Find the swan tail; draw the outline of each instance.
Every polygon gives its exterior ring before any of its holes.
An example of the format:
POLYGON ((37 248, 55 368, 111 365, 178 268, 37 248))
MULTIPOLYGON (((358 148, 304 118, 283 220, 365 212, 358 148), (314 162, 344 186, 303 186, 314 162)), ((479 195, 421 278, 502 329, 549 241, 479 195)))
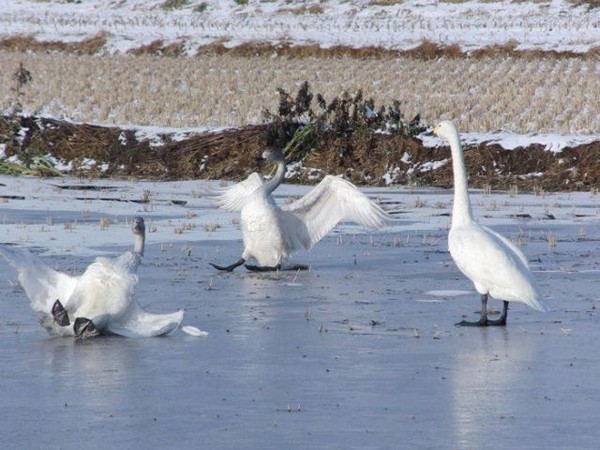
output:
POLYGON ((171 334, 179 328, 184 316, 184 311, 180 310, 173 313, 161 314, 151 313, 144 311, 140 306, 136 305, 132 311, 126 318, 116 322, 108 323, 107 328, 111 333, 126 337, 144 337, 165 336, 171 334))
POLYGON ((548 312, 549 310, 545 304, 542 301, 538 300, 539 296, 535 296, 537 297, 528 298, 527 300, 524 300, 524 303, 534 309, 543 312, 548 312))

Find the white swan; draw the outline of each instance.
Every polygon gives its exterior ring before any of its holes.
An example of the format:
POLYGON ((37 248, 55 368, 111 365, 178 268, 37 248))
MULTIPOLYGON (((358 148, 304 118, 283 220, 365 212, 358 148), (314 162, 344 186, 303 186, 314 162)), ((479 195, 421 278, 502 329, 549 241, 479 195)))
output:
POLYGON ((99 257, 79 276, 72 276, 52 269, 36 256, 25 250, 15 249, 0 246, 0 253, 18 272, 18 278, 30 301, 31 308, 36 312, 41 324, 51 335, 85 337, 90 337, 102 334, 114 334, 129 337, 146 337, 170 334, 178 328, 183 318, 183 310, 167 314, 155 314, 144 311, 134 298, 134 288, 138 281, 136 272, 144 252, 145 234, 145 226, 142 218, 136 216, 131 226, 135 237, 134 249, 114 258, 99 257))
POLYGON ((509 301, 520 302, 540 311, 546 311, 545 307, 539 300, 541 296, 540 290, 529 268, 528 261, 522 252, 506 238, 486 227, 479 225, 473 217, 467 187, 467 178, 458 133, 453 123, 449 121, 442 121, 434 128, 434 134, 448 140, 452 152, 454 180, 454 200, 451 227, 448 238, 449 251, 457 266, 474 284, 477 291, 481 296, 481 318, 475 322, 462 321, 456 325, 470 326, 506 325, 509 301), (487 305, 488 295, 503 301, 503 310, 498 320, 490 320, 487 316, 487 305))
POLYGON ((258 266, 246 265, 249 270, 308 269, 303 265, 283 267, 284 263, 297 251, 311 248, 321 239, 341 220, 350 220, 363 226, 376 229, 381 227, 392 218, 384 210, 362 193, 351 183, 340 177, 328 175, 305 196, 289 204, 278 206, 271 194, 282 183, 286 170, 284 156, 279 149, 269 148, 262 153, 262 160, 275 162, 277 166, 275 174, 268 182, 258 173, 253 173, 245 180, 221 191, 221 195, 217 199, 217 203, 221 208, 233 211, 241 211, 241 224, 244 246, 242 257, 236 262, 228 266, 211 265, 220 270, 231 271, 251 258, 257 259, 258 266))

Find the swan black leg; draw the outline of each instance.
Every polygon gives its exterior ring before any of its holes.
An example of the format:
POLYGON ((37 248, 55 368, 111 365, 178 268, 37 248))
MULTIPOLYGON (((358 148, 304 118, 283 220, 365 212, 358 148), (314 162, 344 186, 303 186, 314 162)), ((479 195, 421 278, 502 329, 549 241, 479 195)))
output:
POLYGON ((62 304, 58 298, 54 304, 51 311, 54 320, 58 325, 62 326, 66 326, 70 325, 70 321, 67 312, 62 304))
POLYGON ((245 259, 244 258, 240 258, 239 260, 227 266, 220 266, 216 264, 212 263, 209 263, 210 265, 218 270, 223 271, 231 272, 236 268, 245 263, 245 259))
POLYGON ((503 301, 503 310, 500 316, 497 320, 487 320, 487 325, 490 326, 505 326, 507 322, 507 317, 509 301, 503 301))
POLYGON ((77 318, 74 324, 74 328, 75 336, 82 339, 87 338, 98 336, 100 333, 93 322, 89 319, 85 318, 77 318))
POLYGON ((487 305, 488 295, 484 293, 481 297, 481 311, 480 320, 471 322, 463 320, 455 325, 458 326, 476 326, 480 327, 491 326, 505 326, 507 317, 508 307, 508 302, 504 300, 502 315, 496 320, 489 320, 487 317, 487 305))

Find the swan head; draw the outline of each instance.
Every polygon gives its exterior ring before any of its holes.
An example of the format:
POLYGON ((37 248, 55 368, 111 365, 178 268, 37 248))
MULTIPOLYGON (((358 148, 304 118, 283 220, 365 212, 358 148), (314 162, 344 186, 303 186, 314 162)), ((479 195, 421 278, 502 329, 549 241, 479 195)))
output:
POLYGON ((280 148, 274 147, 269 147, 263 151, 261 155, 257 160, 260 162, 273 161, 277 162, 284 161, 284 157, 282 152, 280 148))
POLYGON ((131 229, 134 235, 135 242, 134 245, 134 253, 143 256, 144 254, 145 238, 145 223, 142 217, 137 216, 132 219, 131 229))
POLYGON ((447 120, 443 120, 436 125, 433 131, 434 135, 450 140, 452 136, 457 136, 458 132, 455 126, 451 121, 447 120))
POLYGON ((138 216, 139 217, 134 217, 132 221, 131 229, 134 235, 141 235, 141 236, 145 235, 145 223, 143 218, 138 216))

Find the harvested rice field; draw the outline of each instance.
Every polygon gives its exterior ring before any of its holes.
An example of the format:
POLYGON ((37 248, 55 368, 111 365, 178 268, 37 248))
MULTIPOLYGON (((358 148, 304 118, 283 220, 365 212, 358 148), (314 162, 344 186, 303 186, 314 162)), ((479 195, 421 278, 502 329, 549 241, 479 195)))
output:
POLYGON ((14 99, 13 73, 21 62, 32 73, 32 81, 25 86, 22 98, 24 110, 50 116, 66 117, 81 122, 186 128, 213 127, 236 127, 261 123, 263 109, 277 109, 278 87, 293 93, 303 81, 308 81, 314 91, 329 99, 346 92, 353 94, 360 90, 379 104, 388 104, 398 99, 407 118, 420 114, 424 124, 431 124, 439 118, 453 118, 464 132, 488 132, 507 130, 522 134, 548 133, 567 134, 592 134, 600 129, 600 93, 600 63, 597 58, 585 57, 445 57, 429 60, 417 58, 358 58, 350 57, 328 58, 298 58, 265 56, 243 57, 223 55, 201 55, 193 57, 171 57, 118 55, 98 56, 40 52, 28 53, 5 51, 0 53, 0 110, 6 110, 14 99))

